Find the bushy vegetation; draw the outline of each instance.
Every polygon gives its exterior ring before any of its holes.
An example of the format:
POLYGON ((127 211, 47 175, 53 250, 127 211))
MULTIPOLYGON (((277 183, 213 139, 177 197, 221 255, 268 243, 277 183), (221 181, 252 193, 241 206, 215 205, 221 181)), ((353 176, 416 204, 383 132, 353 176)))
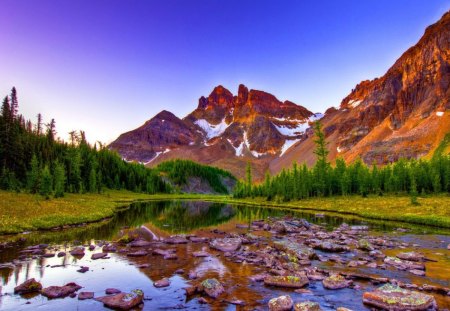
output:
POLYGON ((166 161, 160 164, 156 167, 156 170, 163 174, 165 174, 170 181, 177 185, 185 185, 188 181, 190 177, 198 177, 206 180, 214 191, 218 193, 228 193, 228 190, 224 184, 223 178, 228 178, 235 181, 235 177, 230 173, 224 170, 214 167, 199 164, 189 160, 177 160, 166 161))
POLYGON ((10 95, 4 98, 1 109, 0 122, 0 188, 5 190, 26 191, 40 194, 46 198, 54 197, 61 197, 67 192, 72 193, 101 192, 103 187, 114 189, 124 189, 136 192, 154 193, 171 191, 170 187, 160 177, 157 171, 146 168, 143 165, 125 162, 115 153, 109 150, 100 144, 92 146, 86 141, 84 132, 71 132, 69 144, 56 138, 55 119, 44 126, 41 115, 36 116, 38 121, 34 124, 18 113, 18 99, 16 89, 13 88, 10 95))
POLYGON ((276 198, 285 201, 304 199, 312 197, 324 197, 338 195, 344 196, 358 194, 365 197, 369 194, 384 195, 382 194, 408 193, 411 197, 411 204, 417 204, 417 196, 421 194, 440 193, 450 193, 450 155, 443 153, 444 147, 438 148, 438 150, 430 160, 402 159, 394 163, 380 167, 376 165, 369 167, 360 160, 348 165, 342 158, 338 158, 333 167, 327 160, 328 153, 320 122, 316 122, 314 126, 316 138, 316 149, 317 161, 314 167, 310 168, 305 164, 298 166, 295 162, 291 169, 285 170, 273 177, 267 174, 264 182, 257 185, 252 185, 251 178, 247 176, 246 181, 238 183, 233 196, 237 198, 250 197, 265 197, 269 200, 276 198))

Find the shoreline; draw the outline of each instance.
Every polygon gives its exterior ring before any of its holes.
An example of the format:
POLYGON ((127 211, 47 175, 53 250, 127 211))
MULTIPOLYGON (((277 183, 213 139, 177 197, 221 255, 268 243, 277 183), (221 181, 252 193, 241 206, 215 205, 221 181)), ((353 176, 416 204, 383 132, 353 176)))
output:
POLYGON ((293 211, 318 212, 334 213, 338 215, 353 216, 368 220, 389 221, 439 228, 450 228, 450 196, 445 195, 424 197, 419 197, 420 206, 411 205, 409 196, 370 196, 366 199, 359 196, 315 198, 289 202, 278 202, 268 201, 262 198, 235 199, 229 196, 194 194, 160 194, 152 195, 115 190, 108 190, 101 194, 68 194, 62 198, 46 200, 37 195, 0 191, 0 199, 6 204, 0 207, 0 235, 12 235, 34 231, 55 231, 100 222, 112 217, 118 212, 129 208, 131 204, 140 202, 166 200, 199 200, 212 202, 285 209, 293 211))

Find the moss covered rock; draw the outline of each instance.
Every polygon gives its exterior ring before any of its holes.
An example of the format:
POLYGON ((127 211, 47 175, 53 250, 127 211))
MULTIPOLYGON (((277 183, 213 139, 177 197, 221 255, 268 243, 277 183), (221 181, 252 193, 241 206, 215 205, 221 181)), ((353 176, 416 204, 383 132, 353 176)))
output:
POLYGON ((293 306, 293 302, 292 298, 288 295, 284 295, 272 299, 269 301, 268 306, 270 311, 289 311, 291 310, 293 306))
POLYGON ((307 277, 303 276, 269 276, 264 279, 264 284, 270 286, 282 287, 291 288, 301 288, 309 284, 309 281, 307 277))
POLYGON ((436 310, 436 302, 433 296, 400 288, 399 286, 391 284, 386 284, 370 292, 365 292, 363 295, 363 303, 383 309, 400 311, 413 310, 417 311, 422 310, 436 310))

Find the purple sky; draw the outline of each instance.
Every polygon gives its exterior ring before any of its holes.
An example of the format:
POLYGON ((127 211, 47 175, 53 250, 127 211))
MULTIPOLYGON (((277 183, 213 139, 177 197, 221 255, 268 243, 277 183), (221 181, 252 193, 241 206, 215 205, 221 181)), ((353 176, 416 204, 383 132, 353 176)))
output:
POLYGON ((163 0, 158 1, 130 0, 125 1, 103 0, 54 1, 46 0, 2 0, 0 6, 0 95, 5 96, 13 85, 18 89, 21 112, 33 120, 38 112, 43 113, 45 119, 56 118, 58 134, 65 139, 71 129, 84 129, 90 141, 110 142, 123 132, 133 129, 163 109, 170 110, 181 118, 194 109, 200 96, 209 94, 215 85, 222 84, 236 94, 238 84, 243 83, 250 88, 271 92, 281 100, 288 99, 317 112, 338 104, 360 80, 375 78, 383 74, 406 49, 417 42, 427 26, 438 20, 450 7, 450 0, 305 1, 163 0))

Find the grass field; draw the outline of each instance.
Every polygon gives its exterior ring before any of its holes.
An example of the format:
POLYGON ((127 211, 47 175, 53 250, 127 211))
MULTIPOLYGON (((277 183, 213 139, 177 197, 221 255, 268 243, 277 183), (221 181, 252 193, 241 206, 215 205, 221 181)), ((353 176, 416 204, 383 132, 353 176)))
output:
POLYGON ((419 205, 412 205, 408 196, 372 196, 365 198, 358 196, 322 198, 315 198, 287 203, 267 201, 263 198, 241 199, 233 199, 227 196, 199 195, 180 194, 176 195, 149 195, 123 191, 107 191, 101 194, 68 194, 63 198, 47 200, 37 195, 0 191, 0 234, 15 233, 34 230, 54 228, 60 226, 91 222, 113 216, 116 211, 136 201, 174 199, 190 199, 261 206, 284 208, 322 212, 333 212, 354 215, 365 218, 381 220, 391 220, 450 228, 450 196, 443 195, 418 198, 419 205))

